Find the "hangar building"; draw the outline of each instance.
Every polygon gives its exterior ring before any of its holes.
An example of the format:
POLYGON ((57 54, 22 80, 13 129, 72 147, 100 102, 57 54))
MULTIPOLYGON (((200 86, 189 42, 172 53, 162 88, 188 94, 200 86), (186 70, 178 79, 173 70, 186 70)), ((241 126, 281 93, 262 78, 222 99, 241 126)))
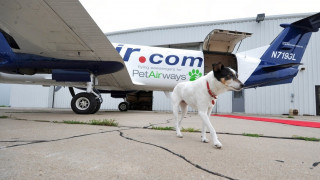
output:
MULTIPOLYGON (((240 112, 256 114, 288 114, 290 109, 297 109, 300 115, 320 115, 320 46, 320 32, 313 33, 302 61, 303 65, 299 67, 300 71, 291 84, 280 85, 248 89, 238 92, 228 92, 219 96, 217 104, 213 112, 223 113, 240 112)), ((145 28, 132 30, 115 32, 106 34, 111 42, 141 45, 164 47, 183 49, 201 50, 204 39, 213 29, 221 29, 253 33, 251 37, 247 38, 240 43, 242 44, 234 49, 239 52, 270 44, 275 37, 280 33, 282 29, 279 25, 283 23, 290 23, 311 15, 314 13, 307 13, 305 14, 296 14, 276 16, 269 16, 260 22, 256 22, 256 18, 250 18, 197 23, 145 28)), ((62 88, 58 91, 53 87, 47 87, 23 85, 0 85, 0 105, 8 105, 14 107, 70 108, 71 95, 69 93, 67 88, 62 88)), ((155 91, 150 94, 148 92, 140 94, 145 99, 149 97, 151 109, 155 111, 171 111, 170 101, 161 91, 155 91)), ((123 99, 112 99, 109 94, 103 94, 104 101, 100 109, 117 110, 118 105, 123 99)), ((135 95, 134 99, 138 99, 137 95, 135 95)))

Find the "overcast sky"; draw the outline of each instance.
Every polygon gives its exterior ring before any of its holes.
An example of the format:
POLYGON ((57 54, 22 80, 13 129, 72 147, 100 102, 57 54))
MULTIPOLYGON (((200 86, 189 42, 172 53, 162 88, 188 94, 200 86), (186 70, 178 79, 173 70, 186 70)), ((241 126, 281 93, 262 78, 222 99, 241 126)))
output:
POLYGON ((273 15, 299 13, 316 12, 320 11, 320 0, 254 0, 198 0, 80 0, 80 1, 104 33, 105 32, 110 32, 133 29, 148 27, 168 25, 191 23, 232 19, 251 17, 256 17, 257 14, 264 13, 268 16, 273 15))

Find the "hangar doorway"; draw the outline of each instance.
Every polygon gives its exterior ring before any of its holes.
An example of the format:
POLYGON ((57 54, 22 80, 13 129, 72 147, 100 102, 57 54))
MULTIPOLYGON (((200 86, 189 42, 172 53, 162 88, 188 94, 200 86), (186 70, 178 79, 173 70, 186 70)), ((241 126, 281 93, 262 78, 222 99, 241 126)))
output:
POLYGON ((136 92, 127 94, 127 102, 129 102, 129 110, 137 110, 152 111, 153 96, 153 92, 151 91, 138 91, 136 92))
POLYGON ((245 112, 244 97, 244 90, 240 90, 242 91, 233 91, 232 96, 232 112, 245 112))

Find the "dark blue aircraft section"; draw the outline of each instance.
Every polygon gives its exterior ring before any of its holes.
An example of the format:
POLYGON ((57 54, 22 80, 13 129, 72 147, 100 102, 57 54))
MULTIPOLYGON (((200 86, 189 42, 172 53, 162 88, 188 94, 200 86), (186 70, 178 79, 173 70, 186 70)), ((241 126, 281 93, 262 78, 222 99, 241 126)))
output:
POLYGON ((298 67, 301 63, 302 58, 312 34, 312 32, 318 32, 320 25, 320 13, 311 16, 295 22, 291 24, 280 24, 284 29, 276 38, 270 45, 261 58, 261 62, 249 78, 245 83, 245 88, 255 87, 275 85, 280 84, 291 83, 293 79, 297 74, 299 70, 298 67))
POLYGON ((18 53, 14 53, 2 33, 0 31, 0 72, 15 74, 25 74, 26 69, 30 74, 41 73, 48 73, 53 74, 54 80, 60 81, 77 82, 86 82, 90 81, 90 72, 97 76, 98 75, 113 73, 121 70, 124 66, 122 63, 113 61, 104 61, 82 60, 76 60, 60 59, 41 56, 30 54, 18 53))

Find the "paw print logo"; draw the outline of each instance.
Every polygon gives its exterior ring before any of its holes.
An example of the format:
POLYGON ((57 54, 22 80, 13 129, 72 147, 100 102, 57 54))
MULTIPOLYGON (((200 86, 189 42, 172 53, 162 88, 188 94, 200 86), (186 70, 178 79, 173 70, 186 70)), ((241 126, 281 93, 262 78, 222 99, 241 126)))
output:
POLYGON ((198 70, 192 69, 191 73, 190 71, 189 74, 190 78, 189 81, 193 81, 201 77, 202 75, 202 73, 197 69, 198 70))

